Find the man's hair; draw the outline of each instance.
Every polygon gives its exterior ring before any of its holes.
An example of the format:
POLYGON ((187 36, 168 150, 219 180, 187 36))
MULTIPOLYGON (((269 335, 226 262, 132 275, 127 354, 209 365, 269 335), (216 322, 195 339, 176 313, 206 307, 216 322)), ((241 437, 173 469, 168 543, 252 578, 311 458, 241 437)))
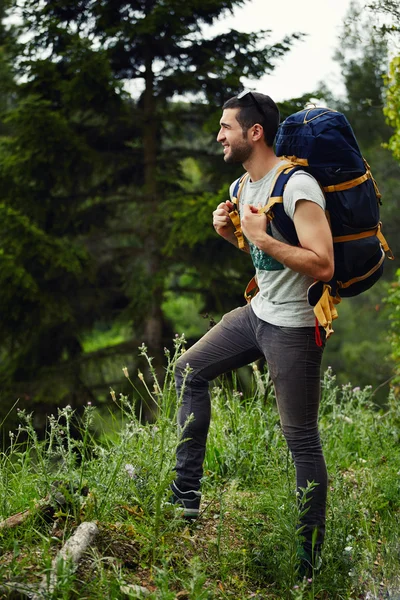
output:
POLYGON ((231 109, 238 108, 241 110, 237 113, 236 118, 242 129, 244 136, 250 127, 257 123, 262 125, 267 146, 272 147, 274 142, 280 119, 279 109, 275 103, 269 96, 255 92, 249 92, 240 94, 231 98, 224 103, 223 109, 231 109))

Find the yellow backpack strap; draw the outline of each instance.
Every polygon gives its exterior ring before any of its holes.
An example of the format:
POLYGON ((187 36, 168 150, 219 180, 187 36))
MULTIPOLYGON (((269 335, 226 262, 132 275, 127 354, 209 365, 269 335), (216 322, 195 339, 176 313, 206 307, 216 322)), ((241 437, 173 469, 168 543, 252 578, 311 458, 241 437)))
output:
POLYGON ((336 192, 348 190, 361 184, 368 179, 372 180, 377 198, 380 203, 381 198, 381 194, 379 190, 376 182, 372 175, 369 165, 365 159, 363 159, 364 164, 367 171, 360 177, 345 181, 340 184, 327 186, 323 187, 324 192, 330 193, 331 192, 336 192))
MULTIPOLYGON (((234 232, 238 242, 239 249, 243 250, 247 250, 248 246, 245 239, 240 225, 239 202, 242 191, 245 184, 249 177, 249 173, 245 173, 239 182, 237 194, 232 198, 232 202, 235 204, 236 208, 229 213, 230 218, 235 228, 234 232)), ((290 173, 296 165, 289 162, 285 159, 283 159, 282 163, 277 170, 270 189, 270 194, 272 194, 279 175, 283 172, 290 173)), ((257 294, 259 290, 256 275, 249 282, 246 287, 244 294, 245 299, 249 303, 253 297, 257 294)), ((267 205, 259 210, 260 213, 267 213, 268 218, 273 218, 273 214, 270 212, 272 207, 277 203, 283 203, 283 196, 270 197, 267 205)))
POLYGON ((247 303, 250 303, 253 297, 258 293, 259 289, 256 275, 252 277, 252 278, 247 285, 245 290, 244 295, 245 298, 247 303))
POLYGON ((266 205, 260 209, 259 208, 259 213, 266 213, 271 220, 273 218, 273 214, 274 213, 270 212, 273 206, 278 203, 283 203, 283 196, 272 196, 272 194, 279 176, 282 173, 288 174, 297 166, 289 162, 284 161, 278 168, 271 185, 270 192, 270 196, 268 201, 266 205))
POLYGON ((239 201, 241 193, 245 183, 249 178, 249 174, 245 173, 240 180, 237 195, 232 198, 232 202, 235 204, 236 208, 229 213, 230 218, 235 228, 234 233, 237 239, 238 245, 239 250, 247 250, 248 247, 241 228, 239 210, 239 201))
POLYGON ((326 283, 323 288, 323 292, 319 301, 314 307, 314 313, 320 325, 325 329, 326 335, 326 341, 334 331, 332 327, 332 322, 338 318, 338 313, 335 307, 341 301, 340 297, 333 297, 331 294, 331 287, 326 283))
POLYGON ((388 259, 390 260, 394 260, 396 258, 395 257, 386 240, 381 230, 382 226, 382 222, 380 222, 378 226, 378 230, 376 234, 388 259))

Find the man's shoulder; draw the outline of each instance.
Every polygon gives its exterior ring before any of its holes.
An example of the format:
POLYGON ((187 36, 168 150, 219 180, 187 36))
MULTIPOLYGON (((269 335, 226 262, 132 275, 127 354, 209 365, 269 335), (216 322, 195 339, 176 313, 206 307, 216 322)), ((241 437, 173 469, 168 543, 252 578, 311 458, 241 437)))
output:
POLYGON ((238 190, 240 184, 243 180, 248 174, 249 173, 245 172, 234 180, 230 185, 229 189, 230 197, 232 198, 238 190))
POLYGON ((306 182, 312 184, 309 182, 313 182, 318 186, 320 185, 319 184, 315 177, 305 170, 303 169, 298 169, 290 176, 288 180, 288 184, 291 183, 291 185, 299 185, 303 182, 306 182))
POLYGON ((321 187, 317 180, 313 176, 307 172, 302 170, 298 170, 290 177, 286 185, 283 195, 283 203, 286 214, 288 214, 293 220, 296 202, 300 200, 306 200, 318 204, 324 211, 326 206, 325 197, 321 187))
POLYGON ((310 197, 306 197, 305 199, 313 200, 315 195, 318 201, 322 195, 323 198, 323 192, 321 187, 317 180, 311 174, 304 170, 298 170, 290 176, 285 187, 285 191, 284 196, 298 191, 307 193, 310 197))

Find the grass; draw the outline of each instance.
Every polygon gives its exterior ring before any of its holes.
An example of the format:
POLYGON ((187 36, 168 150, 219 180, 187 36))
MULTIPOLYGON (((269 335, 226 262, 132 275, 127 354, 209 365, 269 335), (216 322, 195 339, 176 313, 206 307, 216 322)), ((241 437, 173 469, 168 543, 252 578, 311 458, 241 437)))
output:
MULTIPOLYGON (((96 408, 88 404, 80 420, 70 406, 49 417, 45 440, 39 440, 32 424, 32 416, 19 411, 21 426, 11 434, 8 450, 0 455, 0 520, 30 508, 29 518, 15 528, 0 527, 0 597, 27 598, 50 578, 52 560, 82 520, 97 522, 99 534, 77 567, 61 564, 56 587, 43 592, 41 598, 94 599, 144 598, 168 600, 249 599, 400 599, 400 475, 400 405, 392 394, 383 409, 374 405, 371 389, 338 385, 330 368, 324 374, 320 425, 329 474, 327 530, 322 562, 311 580, 297 581, 296 525, 301 508, 296 503, 294 470, 280 428, 272 387, 266 373, 260 373, 256 367, 251 371, 252 389, 243 396, 236 375, 222 379, 212 388, 213 414, 206 457, 201 517, 189 525, 167 503, 177 443, 176 415, 177 403, 173 380, 174 364, 184 345, 184 338, 175 339, 175 354, 166 356, 166 376, 162 388, 155 378, 150 387, 140 374, 142 389, 133 388, 130 399, 111 391, 114 408, 103 432, 96 408), (143 424, 139 408, 144 402, 156 408, 157 416, 152 423, 143 424), (46 511, 35 508, 41 498, 47 497, 46 511), (79 437, 71 435, 78 427, 79 437)), ((139 350, 146 357, 145 346, 139 350)))

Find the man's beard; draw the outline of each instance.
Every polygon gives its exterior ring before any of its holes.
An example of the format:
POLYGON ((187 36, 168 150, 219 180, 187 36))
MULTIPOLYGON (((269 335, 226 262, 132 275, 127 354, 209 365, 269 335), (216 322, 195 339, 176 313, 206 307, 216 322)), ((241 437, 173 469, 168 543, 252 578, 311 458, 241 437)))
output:
POLYGON ((252 152, 252 148, 250 144, 245 140, 241 140, 243 141, 237 143, 233 146, 229 146, 229 154, 225 156, 225 163, 239 163, 243 164, 248 160, 252 152))

